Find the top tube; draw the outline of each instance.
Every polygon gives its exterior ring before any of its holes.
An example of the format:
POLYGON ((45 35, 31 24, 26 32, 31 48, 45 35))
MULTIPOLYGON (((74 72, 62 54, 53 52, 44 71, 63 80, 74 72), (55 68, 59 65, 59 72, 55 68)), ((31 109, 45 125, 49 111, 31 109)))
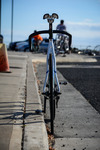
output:
MULTIPOLYGON (((47 34, 45 33, 50 34, 50 31, 48 30, 41 30, 43 31, 38 31, 29 35, 29 49, 31 52, 31 40, 33 37, 34 36, 40 34, 45 34, 43 33, 47 34)), ((53 33, 59 33, 67 35, 69 38, 69 49, 71 49, 72 37, 73 36, 69 33, 65 31, 56 30, 52 30, 53 33)))

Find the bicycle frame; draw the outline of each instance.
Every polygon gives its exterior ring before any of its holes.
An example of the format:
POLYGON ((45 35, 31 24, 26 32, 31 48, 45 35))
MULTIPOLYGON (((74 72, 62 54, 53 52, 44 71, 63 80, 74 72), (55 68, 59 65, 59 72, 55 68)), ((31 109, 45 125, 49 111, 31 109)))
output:
MULTIPOLYGON (((60 93, 60 88, 57 75, 56 70, 56 60, 54 46, 53 42, 52 35, 50 35, 50 34, 50 30, 44 30, 42 31, 38 31, 34 33, 32 33, 29 37, 29 47, 31 52, 31 40, 33 37, 34 36, 40 34, 48 33, 50 36, 49 35, 49 42, 47 54, 47 58, 46 71, 46 75, 43 89, 43 93, 47 92, 46 91, 46 86, 48 83, 48 78, 49 68, 48 63, 49 59, 48 61, 50 52, 52 54, 53 62, 53 77, 55 80, 54 79, 55 83, 56 85, 57 83, 57 88, 56 88, 58 93, 59 91, 60 93)), ((69 36, 69 50, 71 47, 72 38, 71 34, 68 33, 68 32, 56 30, 52 30, 52 33, 61 33, 66 35, 69 36)))
MULTIPOLYGON (((52 35, 50 35, 50 30, 41 30, 43 31, 38 31, 34 33, 32 33, 29 37, 29 48, 31 52, 31 40, 33 37, 34 36, 40 34, 44 34, 45 33, 49 34, 49 42, 47 54, 47 60, 46 71, 46 75, 43 91, 45 94, 46 90, 46 86, 48 83, 47 84, 48 78, 49 69, 48 64, 49 54, 52 53, 53 63, 53 77, 55 77, 55 79, 57 86, 57 91, 60 92, 60 88, 57 75, 56 70, 56 60, 54 46, 53 42, 52 35)), ((55 33, 59 33, 64 34, 68 36, 69 36, 69 50, 71 48, 72 36, 72 35, 67 32, 63 31, 55 30, 51 30, 52 34, 55 33)))
POLYGON ((51 134, 55 133, 54 132, 54 128, 53 130, 54 126, 53 123, 55 116, 55 99, 56 101, 56 107, 58 102, 58 101, 60 97, 58 96, 62 93, 60 93, 60 88, 58 79, 56 71, 56 62, 55 51, 53 41, 53 33, 59 33, 64 34, 68 36, 69 36, 69 49, 71 48, 72 36, 68 32, 56 30, 52 30, 52 23, 53 23, 55 18, 58 19, 58 15, 54 13, 50 16, 49 14, 45 14, 43 17, 43 19, 47 19, 49 23, 49 30, 45 30, 36 32, 31 34, 29 37, 29 48, 31 52, 31 44, 32 46, 31 41, 33 40, 31 40, 35 35, 47 33, 49 34, 49 41, 47 55, 46 72, 45 82, 44 83, 43 91, 42 95, 43 93, 45 100, 44 107, 44 111, 45 113, 46 103, 46 99, 50 98, 50 106, 51 122, 51 134))
POLYGON ((53 67, 53 69, 52 67, 53 71, 53 80, 54 84, 53 82, 53 88, 55 92, 54 86, 55 87, 54 85, 56 84, 57 85, 56 90, 57 88, 57 92, 60 92, 60 88, 57 75, 56 70, 56 60, 54 48, 53 40, 51 39, 49 42, 47 56, 47 61, 46 72, 46 76, 44 84, 43 93, 47 92, 46 91, 46 85, 48 85, 48 81, 49 67, 48 63, 49 61, 49 56, 51 52, 52 56, 52 59, 53 63, 52 61, 53 67))

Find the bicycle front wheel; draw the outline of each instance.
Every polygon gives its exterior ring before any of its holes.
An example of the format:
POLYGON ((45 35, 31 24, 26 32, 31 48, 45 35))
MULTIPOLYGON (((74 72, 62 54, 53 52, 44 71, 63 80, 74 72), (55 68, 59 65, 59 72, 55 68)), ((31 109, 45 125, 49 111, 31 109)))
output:
POLYGON ((52 54, 50 54, 49 57, 49 81, 50 95, 50 113, 51 127, 51 134, 54 134, 54 125, 55 111, 55 103, 54 96, 53 83, 53 69, 52 58, 52 54))

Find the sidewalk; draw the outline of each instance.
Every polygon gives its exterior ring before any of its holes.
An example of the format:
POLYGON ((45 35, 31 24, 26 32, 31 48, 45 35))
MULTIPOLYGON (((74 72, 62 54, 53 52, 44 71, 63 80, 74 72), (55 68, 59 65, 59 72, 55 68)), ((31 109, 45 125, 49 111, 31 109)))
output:
POLYGON ((9 57, 10 69, 12 73, 0 73, 0 150, 11 150, 16 149, 20 150, 21 149, 22 135, 23 117, 24 102, 25 96, 25 89, 26 71, 26 62, 27 64, 26 58, 28 57, 24 56, 22 57, 16 56, 12 56, 14 57, 9 57))
MULTIPOLYGON (((30 53, 19 53, 9 52, 9 59, 10 69, 11 73, 0 73, 0 150, 48 150, 48 139, 44 122, 43 114, 36 114, 36 109, 42 110, 40 98, 38 94, 37 82, 34 71, 32 61, 35 62, 45 62, 45 55, 37 54, 34 55, 30 53)), ((80 148, 78 142, 81 145, 85 143, 92 145, 97 143, 97 149, 95 149, 95 144, 93 148, 91 149, 95 150, 99 150, 100 146, 100 115, 94 111, 94 110, 89 104, 90 111, 88 110, 88 118, 92 118, 94 121, 94 125, 98 128, 94 130, 91 120, 88 124, 88 125, 93 128, 93 130, 97 136, 93 137, 90 136, 88 139, 84 138, 71 137, 71 136, 64 138, 65 139, 61 138, 56 140, 57 141, 55 145, 57 148, 57 150, 59 150, 59 146, 63 149, 67 149, 63 146, 67 143, 67 148, 74 150, 76 150, 72 147, 75 146, 80 150, 80 148)), ((66 92, 66 88, 64 92, 69 93, 70 101, 66 102, 68 106, 72 105, 74 100, 75 107, 71 108, 72 107, 69 107, 69 112, 72 108, 73 114, 75 114, 74 109, 78 110, 77 104, 74 99, 79 100, 80 94, 75 88, 73 90, 73 87, 68 84, 68 86, 69 90, 66 92), (76 96, 74 95, 77 94, 76 96)), ((83 109, 83 113, 79 112, 80 118, 77 118, 77 120, 80 119, 83 121, 82 116, 84 112, 85 107, 83 106, 87 106, 87 104, 86 100, 82 98, 81 107, 83 109)), ((77 61, 77 57, 74 55, 68 55, 67 60, 72 62, 77 61)), ((91 59, 81 58, 81 56, 79 62, 87 62, 89 61, 96 62, 96 59, 91 59)), ((64 62, 66 61, 66 58, 59 58, 58 56, 57 61, 64 62)), ((84 127, 81 133, 85 136, 86 132, 82 132, 87 130, 84 123, 84 127)), ((77 130, 79 124, 78 125, 76 121, 75 123, 77 130)), ((75 121, 75 118, 73 116, 73 121, 75 121)), ((72 129, 68 129, 68 131, 72 131, 72 129)), ((70 115, 69 117, 69 122, 70 120, 70 115)), ((84 150, 86 149, 84 146, 84 150)), ((80 132, 81 130, 78 129, 80 132)), ((91 129, 90 132, 92 131, 91 129)))
POLYGON ((9 52, 9 61, 10 69, 11 73, 0 73, 0 150, 29 150, 33 149, 36 150, 46 150, 48 149, 48 145, 47 136, 46 130, 43 117, 43 114, 36 115, 35 110, 40 109, 41 111, 41 103, 38 94, 37 84, 36 79, 32 65, 32 62, 30 57, 26 54, 19 53, 9 52))

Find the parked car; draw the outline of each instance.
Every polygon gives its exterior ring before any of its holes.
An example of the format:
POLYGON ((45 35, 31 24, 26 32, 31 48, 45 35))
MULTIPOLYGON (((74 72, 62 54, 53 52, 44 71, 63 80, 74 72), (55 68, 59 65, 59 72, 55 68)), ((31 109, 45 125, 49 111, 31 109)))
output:
POLYGON ((84 54, 87 54, 91 56, 95 56, 97 54, 91 50, 85 50, 84 54))
MULTIPOLYGON (((10 50, 21 51, 29 51, 29 41, 27 40, 23 41, 21 41, 13 42, 9 44, 9 48, 10 50)), ((47 38, 43 38, 43 40, 40 45, 40 49, 39 52, 43 53, 47 53, 48 46, 49 42, 49 39, 47 38)), ((34 39, 33 37, 32 44, 34 47, 34 39)))
POLYGON ((43 38, 43 40, 40 45, 40 52, 44 53, 48 53, 47 52, 49 41, 49 39, 45 38, 43 38))
POLYGON ((18 41, 16 42, 11 42, 9 45, 8 49, 11 50, 15 50, 16 44, 22 41, 18 41))
POLYGON ((29 51, 29 42, 27 41, 25 42, 21 42, 16 44, 15 51, 25 51, 23 52, 29 51))
MULTIPOLYGON (((43 38, 43 40, 40 45, 40 52, 47 53, 48 48, 49 40, 48 38, 43 38)), ((57 40, 53 39, 53 43, 54 42, 57 40)))
POLYGON ((24 41, 20 41, 12 42, 10 43, 8 49, 11 50, 15 50, 16 44, 19 43, 24 42, 28 42, 28 39, 24 41))

